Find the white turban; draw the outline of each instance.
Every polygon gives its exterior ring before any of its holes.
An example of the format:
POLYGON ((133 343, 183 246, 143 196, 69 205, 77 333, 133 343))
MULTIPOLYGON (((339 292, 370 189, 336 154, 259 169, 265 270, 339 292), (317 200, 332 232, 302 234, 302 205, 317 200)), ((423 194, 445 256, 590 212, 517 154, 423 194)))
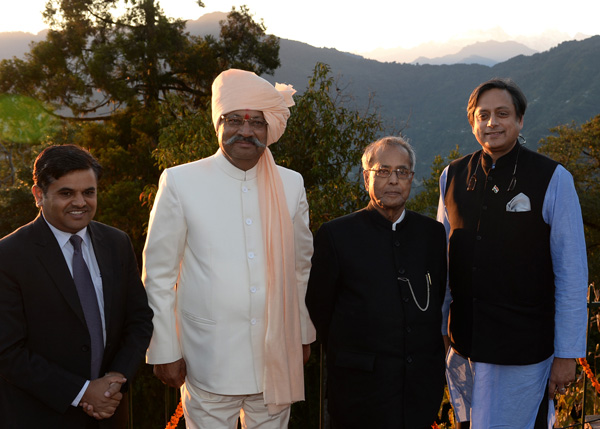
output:
POLYGON ((277 142, 285 130, 287 121, 290 115, 289 107, 294 105, 292 95, 296 92, 292 86, 278 83, 274 86, 254 73, 237 69, 231 69, 221 73, 214 81, 212 87, 212 116, 214 127, 217 132, 220 116, 238 110, 255 110, 263 112, 264 118, 268 124, 267 145, 277 142))

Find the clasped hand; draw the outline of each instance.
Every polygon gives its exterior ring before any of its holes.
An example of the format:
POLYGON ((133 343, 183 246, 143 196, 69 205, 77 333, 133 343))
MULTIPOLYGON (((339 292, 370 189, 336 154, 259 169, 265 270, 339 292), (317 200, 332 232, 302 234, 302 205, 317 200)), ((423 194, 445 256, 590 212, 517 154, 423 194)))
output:
POLYGON ((115 372, 111 372, 100 378, 90 381, 90 382, 81 400, 80 404, 86 413, 98 420, 109 418, 114 414, 123 396, 120 391, 121 387, 127 380, 122 374, 115 372))

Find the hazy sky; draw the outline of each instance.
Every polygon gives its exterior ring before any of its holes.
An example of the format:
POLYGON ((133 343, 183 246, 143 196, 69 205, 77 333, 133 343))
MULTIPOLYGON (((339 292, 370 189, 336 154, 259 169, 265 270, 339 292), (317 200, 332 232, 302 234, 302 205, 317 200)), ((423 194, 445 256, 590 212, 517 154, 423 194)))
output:
MULTIPOLYGON (((200 8, 194 0, 162 0, 161 5, 168 16, 189 19, 196 19, 206 13, 217 11, 228 12, 232 6, 247 5, 256 20, 263 19, 269 33, 284 38, 305 42, 317 47, 330 47, 349 52, 366 52, 377 48, 410 47, 429 41, 443 42, 452 38, 500 27, 512 37, 536 35, 547 30, 556 30, 573 37, 578 33, 593 35, 600 34, 600 0, 505 0, 501 2, 483 2, 460 0, 297 0, 248 0, 239 2, 228 0, 204 0, 205 8, 200 8)), ((0 32, 11 31, 26 31, 36 33, 46 27, 40 15, 47 0, 0 0, 0 32)))

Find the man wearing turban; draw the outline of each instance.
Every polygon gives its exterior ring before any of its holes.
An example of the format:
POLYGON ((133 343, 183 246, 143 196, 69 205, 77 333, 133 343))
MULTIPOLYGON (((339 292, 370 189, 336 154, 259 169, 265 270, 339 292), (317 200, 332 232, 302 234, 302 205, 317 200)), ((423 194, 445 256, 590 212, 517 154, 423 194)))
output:
POLYGON ((219 74, 212 85, 212 117, 220 148, 213 156, 165 170, 161 176, 158 193, 150 217, 148 234, 144 252, 143 279, 154 314, 154 333, 146 356, 157 377, 170 386, 181 388, 186 424, 191 428, 235 428, 239 415, 245 428, 287 428, 291 403, 304 400, 303 365, 310 353, 309 344, 315 340, 315 332, 304 303, 312 253, 312 235, 308 226, 308 207, 301 174, 276 165, 268 146, 278 140, 285 130, 294 91, 290 85, 273 85, 251 72, 232 69, 219 74))

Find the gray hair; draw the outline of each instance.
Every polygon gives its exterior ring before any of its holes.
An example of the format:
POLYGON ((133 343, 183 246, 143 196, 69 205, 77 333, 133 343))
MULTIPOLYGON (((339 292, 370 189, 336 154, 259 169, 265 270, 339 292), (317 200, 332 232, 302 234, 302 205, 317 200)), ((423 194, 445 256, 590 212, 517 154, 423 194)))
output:
POLYGON ((404 148, 408 153, 410 161, 410 167, 411 171, 414 171, 416 163, 416 155, 413 148, 404 138, 397 136, 386 136, 368 145, 365 149, 362 158, 362 166, 363 170, 369 170, 372 166, 373 158, 376 152, 382 148, 389 147, 404 148))

